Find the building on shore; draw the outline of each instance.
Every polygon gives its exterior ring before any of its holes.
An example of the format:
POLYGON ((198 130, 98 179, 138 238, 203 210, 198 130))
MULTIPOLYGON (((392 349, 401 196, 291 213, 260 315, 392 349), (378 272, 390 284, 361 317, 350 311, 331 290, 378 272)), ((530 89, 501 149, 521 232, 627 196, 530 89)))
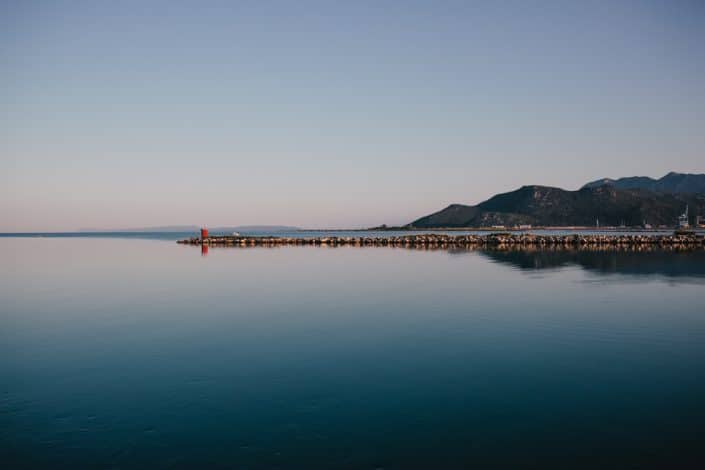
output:
POLYGON ((685 212, 678 217, 678 227, 682 229, 687 228, 689 228, 688 209, 688 205, 686 205, 685 212))

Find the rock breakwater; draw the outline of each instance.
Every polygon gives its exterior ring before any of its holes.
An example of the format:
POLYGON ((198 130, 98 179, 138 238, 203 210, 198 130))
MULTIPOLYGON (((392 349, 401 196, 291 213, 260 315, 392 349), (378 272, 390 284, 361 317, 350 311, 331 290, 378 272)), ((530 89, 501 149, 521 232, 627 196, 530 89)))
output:
POLYGON ((487 235, 466 235, 426 234, 380 237, 339 237, 335 236, 299 238, 295 237, 243 236, 214 236, 202 239, 196 237, 180 241, 176 243, 191 245, 254 247, 259 246, 269 247, 282 246, 314 246, 401 247, 412 248, 435 247, 445 248, 462 247, 495 247, 499 246, 552 247, 560 246, 569 247, 634 247, 638 246, 665 247, 687 247, 692 248, 705 247, 705 236, 692 234, 686 235, 601 235, 574 234, 566 235, 546 235, 495 233, 487 235))

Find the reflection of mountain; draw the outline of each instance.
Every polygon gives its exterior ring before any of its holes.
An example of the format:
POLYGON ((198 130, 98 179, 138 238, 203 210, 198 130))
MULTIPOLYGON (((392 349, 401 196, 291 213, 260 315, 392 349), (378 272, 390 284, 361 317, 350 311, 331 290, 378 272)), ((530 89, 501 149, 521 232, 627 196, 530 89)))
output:
POLYGON ((614 273, 632 275, 659 275, 671 277, 689 276, 694 277, 705 277, 705 251, 701 250, 691 251, 665 251, 661 250, 647 251, 601 251, 560 249, 556 250, 518 250, 479 250, 480 253, 499 263, 508 264, 523 270, 535 270, 555 268, 571 265, 577 265, 587 270, 605 273, 614 273))

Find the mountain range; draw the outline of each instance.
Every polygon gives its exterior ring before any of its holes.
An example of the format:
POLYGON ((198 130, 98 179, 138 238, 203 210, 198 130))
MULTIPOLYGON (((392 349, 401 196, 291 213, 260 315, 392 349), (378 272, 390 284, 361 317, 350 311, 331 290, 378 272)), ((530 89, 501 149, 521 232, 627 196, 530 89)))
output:
MULTIPOLYGON (((161 232, 177 233, 198 232, 201 227, 194 225, 173 225, 169 226, 161 226, 134 228, 112 229, 107 229, 85 228, 79 230, 79 232, 104 232, 127 233, 138 233, 161 232)), ((207 227, 211 233, 251 232, 284 232, 301 230, 296 227, 273 225, 244 225, 242 226, 231 226, 207 227)))
POLYGON ((620 178, 616 180, 608 178, 601 179, 586 184, 582 188, 591 188, 608 185, 620 189, 641 189, 658 192, 669 193, 705 193, 705 174, 687 174, 671 172, 659 179, 642 176, 620 178))
POLYGON ((595 226, 598 220, 601 225, 640 225, 645 222, 654 226, 661 225, 673 226, 688 204, 690 216, 705 215, 705 174, 688 174, 670 173, 657 180, 646 177, 631 177, 614 180, 604 179, 589 183, 575 192, 559 188, 535 185, 525 186, 513 191, 497 195, 476 205, 453 204, 439 211, 411 222, 406 228, 442 228, 530 225, 539 226, 595 226))

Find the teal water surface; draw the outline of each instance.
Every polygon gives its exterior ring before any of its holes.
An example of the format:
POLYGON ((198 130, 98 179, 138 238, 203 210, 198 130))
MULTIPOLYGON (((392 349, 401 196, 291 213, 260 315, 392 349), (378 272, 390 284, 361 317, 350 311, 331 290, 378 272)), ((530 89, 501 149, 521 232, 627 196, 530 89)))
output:
POLYGON ((0 240, 0 460, 10 467, 160 467, 297 468, 578 468, 696 468, 703 463, 705 426, 705 255, 701 252, 447 251, 345 247, 215 248, 202 257, 200 249, 157 237, 11 237, 0 240))

